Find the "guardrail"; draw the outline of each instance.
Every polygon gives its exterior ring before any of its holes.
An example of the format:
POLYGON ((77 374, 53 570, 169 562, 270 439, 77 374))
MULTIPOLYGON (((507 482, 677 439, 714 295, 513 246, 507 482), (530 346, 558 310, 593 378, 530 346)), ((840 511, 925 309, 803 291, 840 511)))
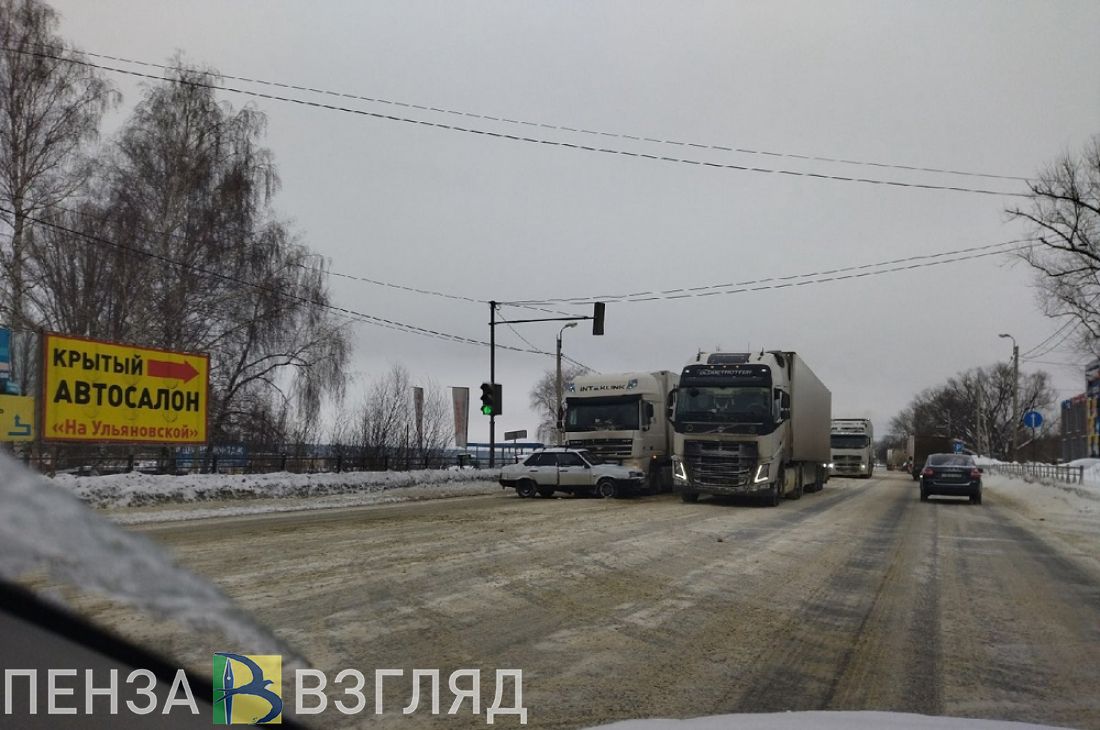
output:
POLYGON ((1045 478, 1071 484, 1083 484, 1083 478, 1084 466, 1077 466, 1042 464, 1027 463, 1029 464, 996 464, 983 466, 983 471, 1013 476, 1029 476, 1037 478, 1045 478))

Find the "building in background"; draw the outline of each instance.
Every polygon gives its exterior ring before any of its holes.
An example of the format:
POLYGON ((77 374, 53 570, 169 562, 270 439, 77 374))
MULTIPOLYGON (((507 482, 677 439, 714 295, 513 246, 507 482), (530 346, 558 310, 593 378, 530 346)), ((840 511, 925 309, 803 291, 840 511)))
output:
POLYGON ((1089 364, 1085 370, 1086 391, 1062 402, 1061 413, 1061 421, 1062 461, 1068 461, 1087 457, 1100 458, 1100 359, 1089 364))

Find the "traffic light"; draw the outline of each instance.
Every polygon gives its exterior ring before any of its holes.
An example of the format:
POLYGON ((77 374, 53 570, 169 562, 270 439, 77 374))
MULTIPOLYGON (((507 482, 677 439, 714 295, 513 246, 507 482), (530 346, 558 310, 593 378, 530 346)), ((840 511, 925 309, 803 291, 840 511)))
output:
POLYGON ((481 412, 485 415, 495 416, 501 414, 502 398, 502 385, 486 382, 481 384, 481 412))
POLYGON ((594 302, 593 323, 593 329, 592 334, 598 336, 604 334, 604 318, 605 302, 594 302))

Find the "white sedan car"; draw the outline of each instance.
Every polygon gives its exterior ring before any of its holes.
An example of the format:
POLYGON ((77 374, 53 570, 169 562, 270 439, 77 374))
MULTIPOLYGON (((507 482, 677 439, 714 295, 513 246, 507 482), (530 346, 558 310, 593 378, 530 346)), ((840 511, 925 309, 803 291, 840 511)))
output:
POLYGON ((501 471, 500 482, 503 487, 515 488, 519 497, 543 496, 550 497, 556 491, 578 494, 592 494, 607 498, 639 491, 645 486, 645 472, 616 464, 605 463, 586 450, 557 447, 544 449, 534 452, 521 463, 504 466, 501 471))

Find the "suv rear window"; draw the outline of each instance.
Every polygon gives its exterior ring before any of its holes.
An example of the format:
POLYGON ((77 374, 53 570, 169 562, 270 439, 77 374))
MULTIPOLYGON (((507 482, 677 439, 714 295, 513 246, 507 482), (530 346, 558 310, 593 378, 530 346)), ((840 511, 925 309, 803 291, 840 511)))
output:
POLYGON ((976 463, 971 455, 959 454, 933 454, 928 457, 927 465, 932 466, 974 466, 976 463))

